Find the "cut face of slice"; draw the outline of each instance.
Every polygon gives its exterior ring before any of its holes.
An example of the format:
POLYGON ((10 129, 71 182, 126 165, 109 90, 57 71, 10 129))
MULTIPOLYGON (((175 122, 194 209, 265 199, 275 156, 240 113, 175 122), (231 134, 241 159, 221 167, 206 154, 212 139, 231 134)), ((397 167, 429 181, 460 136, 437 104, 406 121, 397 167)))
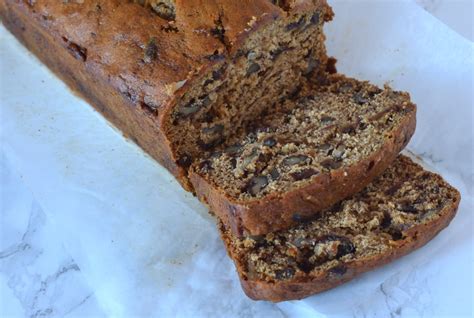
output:
MULTIPOLYGON (((256 115, 270 111, 273 102, 290 95, 305 82, 323 72, 328 60, 324 43, 323 23, 332 18, 332 10, 321 1, 320 5, 311 5, 305 10, 296 10, 284 13, 277 10, 283 17, 276 19, 258 28, 258 32, 251 33, 237 50, 231 49, 229 59, 215 57, 215 63, 208 73, 191 87, 171 111, 163 127, 170 142, 176 161, 186 170, 192 162, 199 159, 205 154, 214 151, 236 135, 239 131, 251 125, 256 115)), ((228 46, 228 34, 234 30, 226 27, 226 17, 220 17, 216 22, 216 27, 212 33, 219 38, 228 46)), ((230 7, 229 2, 223 7, 230 7)))
POLYGON ((266 235, 237 238, 221 223, 221 233, 231 256, 236 264, 244 289, 251 298, 277 301, 300 298, 331 288, 352 278, 359 273, 367 271, 405 254, 427 242, 450 222, 454 216, 460 199, 459 193, 436 174, 426 171, 406 157, 401 156, 382 175, 362 191, 351 198, 343 201, 320 214, 319 218, 301 224, 288 230, 270 233, 266 235))
POLYGON ((296 100, 285 99, 276 112, 263 116, 255 126, 221 150, 216 152, 193 167, 192 181, 199 197, 212 197, 207 200, 213 211, 239 235, 246 233, 256 235, 283 228, 297 221, 298 217, 306 218, 363 188, 389 165, 408 142, 414 132, 416 107, 410 102, 408 94, 393 91, 387 87, 383 90, 367 83, 345 78, 339 75, 331 75, 327 85, 304 91, 296 100), (221 211, 222 206, 234 208, 233 214, 239 215, 241 224, 235 225, 232 217, 221 211))

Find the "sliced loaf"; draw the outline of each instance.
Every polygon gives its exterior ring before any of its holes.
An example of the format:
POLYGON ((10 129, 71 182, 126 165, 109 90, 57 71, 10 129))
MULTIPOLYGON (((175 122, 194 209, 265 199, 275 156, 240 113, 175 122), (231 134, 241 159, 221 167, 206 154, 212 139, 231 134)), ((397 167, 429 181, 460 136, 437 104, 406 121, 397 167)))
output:
POLYGON ((353 278, 357 275, 387 263, 408 253, 425 244, 450 223, 456 212, 460 199, 458 191, 445 182, 439 175, 427 171, 407 157, 401 156, 380 177, 355 196, 339 203, 323 213, 316 219, 299 225, 288 230, 271 233, 264 236, 236 237, 221 222, 220 229, 230 257, 234 260, 244 290, 249 297, 262 300, 279 301, 302 298, 332 288, 353 278))
POLYGON ((286 99, 272 112, 255 120, 257 124, 249 131, 245 131, 242 136, 228 141, 226 147, 212 153, 191 168, 190 177, 198 197, 209 205, 210 209, 237 235, 258 235, 285 228, 311 217, 323 209, 361 190, 391 164, 410 139, 415 130, 416 120, 416 106, 411 103, 407 93, 396 92, 386 86, 383 90, 373 85, 332 73, 319 85, 303 88, 299 96, 292 99, 286 99))

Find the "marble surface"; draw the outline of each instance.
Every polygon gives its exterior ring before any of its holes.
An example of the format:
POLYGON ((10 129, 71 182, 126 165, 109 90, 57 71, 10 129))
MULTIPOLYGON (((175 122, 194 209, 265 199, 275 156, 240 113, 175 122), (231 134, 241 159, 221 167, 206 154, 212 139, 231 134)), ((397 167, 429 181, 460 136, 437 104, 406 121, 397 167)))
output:
POLYGON ((25 316, 32 317, 55 316, 78 317, 92 316, 99 317, 104 316, 102 311, 97 302, 93 289, 84 278, 78 265, 64 247, 58 236, 55 226, 48 218, 23 181, 22 176, 7 160, 5 156, 0 157, 0 170, 2 183, 1 194, 2 202, 0 244, 0 316, 20 317, 25 316))
POLYGON ((474 2, 470 0, 415 0, 419 5, 439 19, 455 31, 470 41, 474 41, 474 21, 473 17, 474 7, 474 2))
MULTIPOLYGON (((382 84, 388 80, 397 88, 410 90, 419 107, 417 134, 409 147, 462 192, 463 198, 458 215, 449 227, 425 247, 394 263, 362 276, 343 286, 305 300, 273 304, 249 301, 242 293, 232 265, 205 210, 194 198, 183 192, 169 175, 133 145, 127 142, 97 114, 67 91, 64 86, 8 35, 4 29, 0 29, 1 82, 1 116, 0 279, 0 317, 75 316, 80 317, 121 316, 270 316, 275 317, 296 316, 389 316, 394 317, 449 316, 470 317, 473 312, 473 172, 472 93, 472 71, 472 45, 466 32, 456 30, 464 39, 457 38, 449 28, 416 11, 412 3, 403 5, 391 3, 397 11, 374 6, 380 20, 387 19, 384 13, 398 11, 402 16, 420 19, 430 26, 417 25, 417 31, 426 36, 435 31, 439 41, 449 39, 447 46, 434 42, 440 53, 416 62, 419 67, 407 70, 391 62, 392 71, 369 66, 388 58, 385 51, 393 48, 383 41, 387 32, 371 41, 383 44, 369 63, 349 40, 364 41, 363 34, 352 34, 343 41, 337 32, 349 32, 335 22, 328 38, 329 49, 339 57, 341 71, 382 84), (454 113, 444 100, 457 92, 460 96, 454 113), (452 82, 469 79, 462 92, 457 91, 458 84, 446 86, 446 76, 452 82), (449 69, 443 68, 450 52, 454 55, 449 69), (419 73, 431 75, 421 84, 419 73), (29 97, 22 94, 27 87, 30 91, 29 97)), ((410 65, 402 56, 420 57, 417 50, 428 49, 422 38, 420 47, 402 47, 395 36, 389 38, 401 52, 394 55, 400 65, 410 65)), ((357 19, 357 10, 345 2, 336 2, 337 19, 357 19)), ((422 2, 425 9, 442 18, 440 0, 422 2)), ((373 16, 365 20, 378 21, 373 16)))

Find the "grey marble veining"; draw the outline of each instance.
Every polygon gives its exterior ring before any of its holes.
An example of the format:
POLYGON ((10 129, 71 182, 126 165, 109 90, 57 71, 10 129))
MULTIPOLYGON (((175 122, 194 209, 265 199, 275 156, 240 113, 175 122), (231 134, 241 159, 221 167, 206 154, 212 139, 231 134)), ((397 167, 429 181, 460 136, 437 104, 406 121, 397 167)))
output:
POLYGON ((94 290, 87 283, 82 275, 78 265, 65 250, 55 228, 54 224, 48 219, 23 182, 20 176, 16 174, 13 168, 2 155, 0 164, 2 187, 2 201, 0 213, 2 234, 0 254, 0 281, 1 303, 0 316, 13 316, 40 317, 55 316, 78 317, 91 316, 100 317, 102 312, 94 295, 94 290), (9 297, 16 297, 15 302, 9 297))

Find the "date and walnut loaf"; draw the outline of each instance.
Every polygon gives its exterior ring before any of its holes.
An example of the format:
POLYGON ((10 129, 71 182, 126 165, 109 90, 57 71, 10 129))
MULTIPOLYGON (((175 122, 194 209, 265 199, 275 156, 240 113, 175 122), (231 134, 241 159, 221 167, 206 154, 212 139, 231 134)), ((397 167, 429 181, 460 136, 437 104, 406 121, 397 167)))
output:
POLYGON ((439 176, 427 171, 404 156, 400 156, 381 176, 359 193, 351 198, 341 202, 323 213, 317 219, 303 223, 288 230, 270 233, 264 236, 236 237, 220 222, 220 231, 230 256, 235 263, 245 293, 250 297, 257 300, 279 301, 303 298, 334 287, 348 281, 358 275, 394 260, 424 245, 449 224, 456 212, 460 199, 459 193, 439 176))
POLYGON ((190 178, 198 195, 235 235, 258 235, 286 228, 313 215, 339 201, 361 190, 392 163, 410 139, 415 129, 416 121, 416 106, 410 102, 408 94, 394 91, 387 87, 381 89, 368 83, 350 79, 338 74, 332 74, 317 86, 303 88, 298 97, 284 100, 279 111, 272 112, 255 120, 256 126, 244 133, 239 139, 229 140, 223 149, 214 152, 191 167, 190 178))
POLYGON ((334 60, 327 57, 322 26, 334 15, 325 0, 208 0, 0 0, 1 21, 25 46, 115 125, 172 173, 186 189, 195 192, 221 220, 221 235, 237 267, 243 288, 251 298, 275 301, 301 298, 338 285, 361 273, 403 255, 424 244, 450 222, 459 202, 459 194, 438 176, 425 171, 405 157, 396 158, 414 133, 416 108, 407 94, 335 74, 334 60), (331 205, 361 190, 358 194, 328 209, 331 205), (394 164, 375 181, 368 185, 395 160, 394 164))
POLYGON ((56 1, 52 0, 23 1, 3 0, 0 4, 1 20, 23 43, 125 133, 174 174, 186 189, 193 191, 238 235, 266 233, 287 227, 360 190, 391 163, 413 134, 415 123, 415 108, 408 95, 328 73, 334 72, 333 61, 327 57, 324 43, 323 24, 332 18, 331 8, 322 0, 267 1, 125 0, 56 1), (191 166, 192 182, 187 176, 191 166))
POLYGON ((235 127, 246 127, 255 115, 264 112, 272 105, 272 101, 290 95, 305 78, 316 76, 327 59, 324 43, 323 24, 332 18, 332 11, 324 0, 291 0, 287 1, 247 0, 242 1, 220 0, 203 1, 193 0, 84 0, 80 1, 36 0, 0 0, 0 13, 2 22, 16 37, 69 85, 84 97, 100 112, 177 177, 186 189, 192 190, 187 178, 187 168, 201 153, 214 147, 233 134, 235 127), (218 134, 209 134, 209 130, 216 126, 222 127, 218 134))

